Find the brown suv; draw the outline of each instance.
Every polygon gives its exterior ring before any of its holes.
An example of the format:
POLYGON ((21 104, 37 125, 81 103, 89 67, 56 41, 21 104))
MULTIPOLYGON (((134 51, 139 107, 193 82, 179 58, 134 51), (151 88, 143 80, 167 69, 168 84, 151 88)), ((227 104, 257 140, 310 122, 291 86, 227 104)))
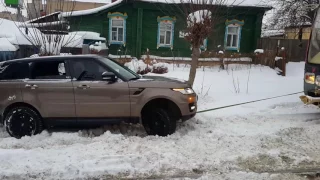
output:
POLYGON ((70 127, 79 125, 92 126, 90 125, 99 126, 112 123, 119 123, 123 121, 129 123, 142 123, 148 134, 164 136, 174 133, 176 128, 176 122, 181 119, 184 121, 195 116, 197 109, 197 97, 193 90, 184 82, 175 79, 171 79, 158 76, 141 76, 112 60, 103 57, 92 55, 77 55, 75 56, 56 56, 11 60, 0 64, 0 109, 2 120, 8 133, 12 136, 18 138, 26 136, 34 135, 41 132, 45 127, 64 126, 70 127))

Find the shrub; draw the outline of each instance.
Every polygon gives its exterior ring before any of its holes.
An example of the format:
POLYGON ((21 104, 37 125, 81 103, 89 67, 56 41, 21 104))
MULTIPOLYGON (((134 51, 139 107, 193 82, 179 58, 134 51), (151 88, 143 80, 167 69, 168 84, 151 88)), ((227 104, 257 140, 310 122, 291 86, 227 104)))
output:
POLYGON ((153 68, 152 72, 157 74, 161 74, 168 73, 168 64, 166 63, 155 63, 157 64, 153 64, 153 68))

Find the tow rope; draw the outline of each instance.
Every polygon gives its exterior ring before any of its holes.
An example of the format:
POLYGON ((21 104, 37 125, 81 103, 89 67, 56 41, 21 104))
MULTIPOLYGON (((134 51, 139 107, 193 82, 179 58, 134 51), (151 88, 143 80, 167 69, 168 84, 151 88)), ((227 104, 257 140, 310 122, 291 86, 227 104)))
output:
POLYGON ((263 101, 274 99, 282 97, 283 97, 299 94, 304 92, 302 91, 300 92, 299 92, 283 95, 267 98, 251 101, 241 103, 230 105, 220 107, 209 109, 199 111, 196 113, 202 113, 216 110, 223 109, 236 106, 247 104, 263 101))

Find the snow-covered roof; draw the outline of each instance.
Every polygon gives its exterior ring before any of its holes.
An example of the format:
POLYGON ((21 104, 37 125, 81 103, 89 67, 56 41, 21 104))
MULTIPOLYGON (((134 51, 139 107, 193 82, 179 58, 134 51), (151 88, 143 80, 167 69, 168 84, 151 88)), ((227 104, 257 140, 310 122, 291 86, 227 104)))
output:
MULTIPOLYGON (((229 6, 237 6, 250 7, 254 7, 273 8, 267 4, 260 2, 262 1, 257 2, 256 0, 226 0, 226 2, 219 0, 215 0, 217 1, 207 1, 211 4, 219 4, 229 6)), ((123 2, 123 0, 117 0, 114 2, 110 3, 103 6, 91 9, 85 10, 76 11, 70 12, 65 12, 60 15, 63 17, 76 16, 80 16, 85 15, 94 14, 112 7, 117 5, 123 2)), ((135 1, 154 3, 161 3, 174 4, 189 3, 189 1, 187 0, 137 0, 135 1)))
POLYGON ((106 38, 102 37, 100 37, 100 33, 93 32, 89 31, 73 31, 75 32, 71 32, 70 34, 74 34, 77 35, 82 36, 83 39, 88 39, 95 40, 106 41, 106 38))
POLYGON ((8 39, 4 38, 0 38, 0 51, 15 51, 19 48, 15 46, 8 41, 8 39))
POLYGON ((55 13, 51 13, 47 15, 35 18, 25 22, 26 23, 31 23, 38 20, 51 16, 56 14, 60 14, 62 12, 53 12, 55 13))
POLYGON ((284 35, 285 31, 283 30, 262 30, 261 37, 266 37, 279 36, 284 35))
MULTIPOLYGON (((12 21, 5 19, 1 19, 0 17, 0 38, 5 39, 13 45, 39 45, 47 43, 45 42, 45 38, 40 38, 46 36, 43 36, 41 31, 36 28, 28 28, 28 34, 26 34, 25 28, 17 28, 23 25, 22 23, 12 21)), ((81 35, 73 34, 75 33, 71 33, 63 36, 62 45, 64 47, 82 47, 83 42, 83 38, 81 35)), ((52 37, 57 36, 55 35, 48 35, 52 37)))
POLYGON ((37 44, 36 41, 35 34, 41 33, 40 30, 39 30, 35 28, 28 28, 28 35, 26 34, 25 29, 26 28, 17 28, 22 25, 22 23, 8 20, 6 19, 1 19, 0 17, 0 30, 1 28, 0 34, 0 38, 7 38, 10 43, 16 45, 32 45, 31 41, 32 42, 36 44, 37 44))
POLYGON ((97 13, 101 11, 105 10, 119 4, 123 2, 123 0, 118 0, 109 4, 104 5, 96 8, 84 10, 69 12, 65 12, 61 13, 61 15, 62 17, 77 16, 87 15, 97 13))

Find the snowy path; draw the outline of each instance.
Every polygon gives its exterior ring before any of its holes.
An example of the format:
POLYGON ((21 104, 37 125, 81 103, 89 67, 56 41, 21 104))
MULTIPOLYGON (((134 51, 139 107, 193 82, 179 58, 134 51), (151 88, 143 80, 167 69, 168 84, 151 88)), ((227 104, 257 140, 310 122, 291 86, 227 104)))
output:
MULTIPOLYGON (((298 95, 287 97, 210 112, 198 114, 194 119, 179 125, 176 133, 168 137, 146 136, 142 127, 123 125, 119 127, 107 127, 94 130, 83 130, 76 132, 45 132, 33 137, 25 137, 19 140, 9 137, 2 127, 0 131, 0 179, 30 179, 43 178, 48 179, 121 178, 155 178, 181 176, 202 176, 198 179, 303 179, 301 177, 290 174, 268 174, 259 172, 283 170, 301 168, 320 168, 320 138, 320 110, 312 106, 304 106, 299 100, 298 95)), ((301 81, 303 70, 302 64, 298 63, 289 65, 293 71, 288 71, 288 77, 280 78, 267 68, 252 70, 251 89, 248 93, 235 94, 225 90, 230 85, 226 83, 220 83, 218 88, 210 89, 207 98, 201 97, 201 108, 205 109, 209 107, 227 105, 235 101, 240 102, 290 93, 302 90, 301 81), (264 90, 267 84, 268 91, 264 90)), ((214 72, 207 77, 219 78, 220 73, 214 72)), ((195 85, 196 90, 201 89, 201 82, 195 85)), ((247 73, 247 71, 238 71, 238 77, 242 77, 241 72, 247 73)), ((179 73, 173 72, 168 74, 172 76, 179 73)), ((211 82, 210 78, 204 81, 211 82)))

